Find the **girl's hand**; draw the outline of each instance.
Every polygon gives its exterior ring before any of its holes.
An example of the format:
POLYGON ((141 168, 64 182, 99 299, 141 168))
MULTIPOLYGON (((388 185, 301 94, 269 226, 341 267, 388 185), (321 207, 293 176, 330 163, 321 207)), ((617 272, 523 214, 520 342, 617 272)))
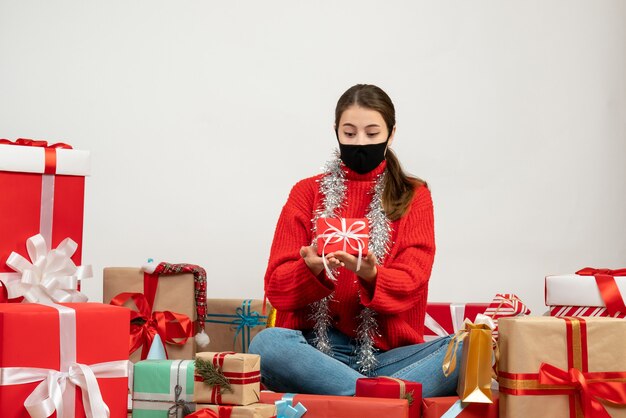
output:
MULTIPOLYGON (((305 263, 314 275, 317 276, 324 270, 324 267, 322 257, 318 256, 316 249, 312 246, 303 246, 300 250, 300 256, 304 259, 305 263)), ((339 261, 329 262, 328 263, 330 268, 334 268, 339 267, 340 263, 339 261)))
POLYGON ((332 266, 340 265, 355 273, 358 277, 371 284, 375 279, 377 275, 377 267, 376 269, 377 261, 373 253, 368 253, 367 256, 363 257, 361 261, 361 265, 359 271, 356 271, 358 257, 355 256, 343 251, 336 251, 326 256, 328 263, 332 266))

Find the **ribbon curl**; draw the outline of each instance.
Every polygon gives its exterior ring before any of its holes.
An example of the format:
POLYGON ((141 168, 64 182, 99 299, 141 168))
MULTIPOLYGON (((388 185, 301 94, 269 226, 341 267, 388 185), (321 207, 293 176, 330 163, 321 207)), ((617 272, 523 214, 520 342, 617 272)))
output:
POLYGON ((542 363, 539 369, 539 383, 548 386, 565 386, 574 389, 579 397, 584 416, 598 418, 610 418, 610 415, 598 399, 615 404, 622 405, 626 404, 626 383, 614 381, 599 381, 593 377, 598 378, 599 373, 585 373, 575 368, 571 368, 567 371, 546 363, 542 363))
POLYGON ((321 218, 320 221, 323 219, 328 228, 318 235, 318 239, 324 239, 322 254, 323 265, 328 276, 331 280, 336 280, 329 266, 325 256, 325 252, 327 245, 343 242, 343 251, 346 251, 348 246, 353 250, 357 252, 357 265, 355 271, 359 271, 361 265, 365 243, 363 239, 370 236, 366 233, 358 233, 367 229, 367 225, 365 221, 354 221, 348 228, 346 218, 340 218, 340 228, 329 223, 327 218, 321 218))
POLYGON ((131 311, 131 334, 129 352, 131 353, 142 347, 141 359, 145 359, 148 354, 150 346, 157 333, 166 344, 183 345, 193 336, 193 329, 191 319, 186 315, 169 311, 162 311, 152 312, 152 307, 149 303, 145 295, 141 293, 124 292, 119 294, 112 299, 110 304, 117 306, 122 306, 131 298, 139 311, 131 311), (182 339, 177 342, 176 339, 182 339))
POLYGON ((44 238, 40 233, 27 239, 26 245, 30 261, 18 253, 12 252, 5 263, 20 275, 16 278, 9 278, 6 284, 9 298, 24 297, 28 302, 48 304, 53 303, 66 303, 85 302, 89 299, 78 290, 79 281, 92 277, 92 270, 90 265, 77 267, 71 259, 78 247, 77 243, 69 238, 64 239, 57 247, 49 252, 44 238))

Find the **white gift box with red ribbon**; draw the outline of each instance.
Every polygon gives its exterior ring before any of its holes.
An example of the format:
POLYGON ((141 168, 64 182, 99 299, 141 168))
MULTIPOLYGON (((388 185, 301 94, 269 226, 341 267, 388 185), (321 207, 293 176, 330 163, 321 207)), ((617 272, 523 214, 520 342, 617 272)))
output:
POLYGON ((603 307, 607 306, 599 280, 603 280, 608 283, 613 282, 614 286, 609 285, 608 290, 609 292, 613 291, 619 293, 611 297, 618 297, 623 300, 622 295, 626 295, 626 269, 619 270, 597 269, 586 268, 581 270, 576 274, 557 275, 545 276, 545 302, 546 306, 572 306, 603 307), (617 275, 607 274, 610 272, 617 272, 617 275), (593 274, 594 271, 600 272, 597 274, 593 274), (586 274, 578 274, 582 272, 586 274))

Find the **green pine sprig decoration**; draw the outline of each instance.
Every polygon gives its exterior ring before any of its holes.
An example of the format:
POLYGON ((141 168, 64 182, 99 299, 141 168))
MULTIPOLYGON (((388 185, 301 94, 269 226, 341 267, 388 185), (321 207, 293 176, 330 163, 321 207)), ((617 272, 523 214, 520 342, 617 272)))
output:
POLYGON ((412 391, 404 394, 403 398, 408 400, 409 407, 414 401, 414 391, 412 391))
POLYGON ((222 394, 225 392, 233 393, 233 390, 229 381, 219 369, 214 366, 212 362, 197 358, 195 362, 196 373, 202 377, 204 383, 210 386, 219 387, 222 394))

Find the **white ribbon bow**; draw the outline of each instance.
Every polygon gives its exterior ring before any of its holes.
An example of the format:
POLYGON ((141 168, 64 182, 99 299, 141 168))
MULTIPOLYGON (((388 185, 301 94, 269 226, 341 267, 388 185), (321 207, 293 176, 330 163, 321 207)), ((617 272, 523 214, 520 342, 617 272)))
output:
POLYGON ((46 243, 42 235, 38 234, 28 239, 26 244, 30 261, 13 251, 5 263, 19 274, 15 277, 9 277, 6 284, 9 298, 14 298, 22 296, 29 302, 46 304, 53 303, 86 302, 88 298, 77 290, 79 281, 88 278, 92 277, 92 270, 90 265, 77 267, 71 259, 78 247, 77 243, 69 238, 64 239, 57 248, 48 252, 46 243))
POLYGON ((450 306, 450 313, 452 321, 453 329, 452 333, 447 332, 432 316, 426 313, 425 318, 425 327, 432 331, 436 335, 424 335, 424 341, 431 341, 441 337, 443 337, 457 333, 460 329, 464 328, 465 312, 465 304, 453 303, 450 306))
POLYGON ((322 251, 322 258, 325 270, 328 276, 332 280, 336 280, 335 276, 333 275, 325 257, 325 250, 327 245, 338 243, 343 241, 343 251, 346 251, 347 246, 358 252, 356 271, 360 271, 363 250, 365 246, 363 238, 368 238, 368 234, 359 234, 360 231, 364 230, 367 226, 364 221, 354 221, 348 229, 345 217, 341 219, 341 229, 329 224, 327 219, 325 219, 326 224, 328 227, 323 233, 318 235, 318 238, 325 238, 325 239, 322 251))
POLYGON ((73 403, 71 411, 64 411, 63 393, 67 390, 73 391, 75 386, 81 387, 82 395, 86 418, 102 418, 110 416, 109 408, 103 400, 96 378, 109 378, 129 376, 129 361, 121 360, 89 365, 72 363, 67 372, 48 369, 20 367, 14 367, 0 368, 0 381, 2 385, 14 385, 42 381, 23 403, 32 418, 46 418, 56 411, 58 418, 74 417, 73 403))

